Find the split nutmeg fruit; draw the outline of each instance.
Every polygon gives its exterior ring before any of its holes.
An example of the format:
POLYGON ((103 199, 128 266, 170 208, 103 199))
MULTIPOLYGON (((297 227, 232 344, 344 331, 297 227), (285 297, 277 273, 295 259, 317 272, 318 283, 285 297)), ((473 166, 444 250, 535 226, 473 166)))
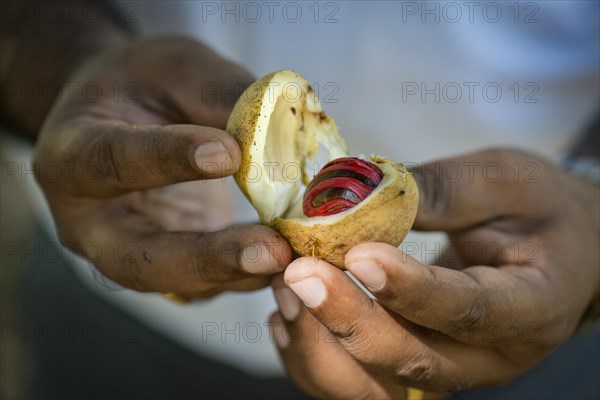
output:
POLYGON ((344 256, 351 247, 362 242, 383 242, 396 246, 400 244, 412 226, 418 206, 418 189, 413 177, 402 164, 392 162, 380 156, 349 158, 346 145, 337 130, 334 120, 325 114, 309 83, 295 72, 285 70, 268 74, 251 85, 238 100, 228 121, 227 130, 238 141, 242 154, 242 162, 234 179, 257 211, 261 221, 279 231, 300 255, 318 257, 344 269, 344 256), (310 163, 316 155, 320 145, 328 152, 328 162, 311 180, 308 171, 310 163))

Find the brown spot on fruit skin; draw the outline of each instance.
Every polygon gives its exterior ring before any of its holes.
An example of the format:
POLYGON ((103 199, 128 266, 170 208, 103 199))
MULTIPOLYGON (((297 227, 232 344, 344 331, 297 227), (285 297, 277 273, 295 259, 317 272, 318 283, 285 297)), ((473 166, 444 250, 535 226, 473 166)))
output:
POLYGON ((291 110, 292 114, 296 115, 296 109, 293 107, 291 107, 291 110))

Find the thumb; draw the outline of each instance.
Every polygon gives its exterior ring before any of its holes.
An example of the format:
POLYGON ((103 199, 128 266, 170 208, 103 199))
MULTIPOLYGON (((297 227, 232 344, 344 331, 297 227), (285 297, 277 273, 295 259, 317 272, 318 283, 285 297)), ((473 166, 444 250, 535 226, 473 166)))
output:
POLYGON ((454 158, 422 164, 411 170, 420 190, 420 202, 414 226, 418 230, 443 230, 448 231, 464 229, 494 219, 511 216, 530 217, 534 218, 546 215, 556 206, 555 198, 549 190, 552 185, 548 172, 549 164, 525 153, 508 150, 486 150, 454 158))

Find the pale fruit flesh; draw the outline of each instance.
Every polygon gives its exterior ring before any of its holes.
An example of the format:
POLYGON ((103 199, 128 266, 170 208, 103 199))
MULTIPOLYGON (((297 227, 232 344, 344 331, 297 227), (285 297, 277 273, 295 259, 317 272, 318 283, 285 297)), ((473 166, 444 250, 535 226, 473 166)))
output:
POLYGON ((349 155, 346 146, 338 132, 334 120, 324 113, 308 82, 299 75, 291 71, 278 71, 261 78, 250 86, 237 102, 227 124, 227 131, 237 139, 242 152, 242 162, 235 178, 240 188, 258 212, 261 221, 277 230, 287 239, 298 254, 320 258, 344 269, 344 256, 351 247, 362 242, 383 242, 398 246, 411 228, 418 207, 418 189, 413 177, 402 164, 391 162, 380 156, 361 157, 376 164, 384 173, 384 177, 378 186, 367 198, 352 208, 334 215, 322 217, 306 217, 302 211, 302 195, 311 177, 307 169, 307 163, 315 157, 321 145, 328 151, 328 161, 349 155))

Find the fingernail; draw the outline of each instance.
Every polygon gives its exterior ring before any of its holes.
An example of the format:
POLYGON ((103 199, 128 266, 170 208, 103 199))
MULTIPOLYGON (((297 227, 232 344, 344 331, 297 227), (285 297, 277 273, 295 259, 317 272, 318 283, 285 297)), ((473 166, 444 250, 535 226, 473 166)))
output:
POLYGON ((233 163, 227 150, 221 141, 217 140, 211 140, 200 145, 196 150, 194 155, 196 163, 203 172, 213 175, 222 173, 224 171, 229 171, 233 169, 233 163))
POLYGON ((241 265, 244 270, 252 274, 271 273, 277 272, 283 269, 279 264, 276 259, 263 243, 251 243, 244 248, 241 253, 241 265))
POLYGON ((326 289, 321 279, 317 277, 308 277, 306 279, 289 284, 290 287, 294 292, 303 302, 307 307, 312 308, 318 307, 324 300, 326 296, 326 289))
POLYGON ((361 261, 353 263, 347 265, 347 267, 352 274, 357 278, 369 289, 375 291, 382 289, 385 285, 386 281, 386 275, 384 269, 375 263, 369 262, 361 261))
POLYGON ((293 321, 298 315, 300 311, 301 307, 300 301, 293 291, 287 287, 280 288, 274 289, 274 295, 278 304, 280 310, 284 318, 289 321, 293 321))
POLYGON ((280 349, 284 349, 288 347, 290 342, 287 330, 284 325, 285 324, 279 323, 273 323, 273 335, 275 339, 276 344, 280 349))

